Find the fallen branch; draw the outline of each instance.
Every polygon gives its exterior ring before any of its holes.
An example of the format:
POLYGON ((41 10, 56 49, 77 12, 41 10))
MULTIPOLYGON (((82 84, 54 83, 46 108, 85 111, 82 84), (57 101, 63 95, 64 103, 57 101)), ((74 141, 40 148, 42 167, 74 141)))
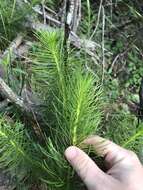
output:
POLYGON ((10 44, 9 46, 0 57, 0 63, 1 65, 6 64, 12 63, 16 58, 22 58, 24 54, 28 53, 29 48, 30 48, 32 43, 27 41, 28 42, 23 42, 23 37, 22 35, 18 35, 10 44))
MULTIPOLYGON (((69 39, 71 44, 77 48, 79 49, 83 49, 87 54, 96 59, 99 60, 99 58, 96 54, 95 52, 96 48, 101 48, 101 46, 95 42, 88 40, 84 39, 80 39, 75 33, 71 31, 70 34, 69 39)), ((34 23, 27 24, 27 26, 32 28, 33 29, 38 31, 41 30, 46 30, 50 32, 57 30, 57 29, 54 28, 49 26, 50 25, 45 25, 41 23, 37 22, 32 22, 34 23)), ((107 53, 111 55, 111 53, 109 52, 107 53)), ((105 51, 107 51, 106 48, 105 51)))
POLYGON ((19 107, 23 110, 29 111, 28 110, 30 109, 26 106, 25 105, 23 99, 22 99, 15 94, 12 90, 4 81, 0 76, 0 92, 2 95, 3 96, 7 99, 11 101, 10 102, 14 103, 15 105, 19 107))
POLYGON ((43 121, 41 116, 39 112, 38 111, 33 109, 32 102, 33 101, 29 102, 28 101, 25 103, 24 99, 16 95, 12 90, 4 81, 1 77, 0 80, 0 92, 5 98, 6 99, 2 102, 3 106, 2 104, 3 107, 10 102, 17 106, 19 108, 20 108, 23 113, 25 113, 27 119, 33 128, 35 133, 39 139, 40 141, 44 139, 44 136, 38 122, 38 120, 43 121))
MULTIPOLYGON (((85 50, 86 53, 91 56, 97 59, 98 58, 99 60, 98 56, 95 55, 95 52, 96 48, 103 48, 99 44, 93 41, 85 39, 81 39, 74 33, 76 32, 70 31, 70 35, 69 37, 70 43, 76 47, 76 48, 85 50)), ((33 7, 33 9, 37 14, 42 15, 40 16, 45 16, 46 19, 55 25, 60 28, 65 26, 64 25, 64 24, 58 20, 54 18, 49 14, 46 13, 43 15, 43 13, 40 6, 36 5, 38 6, 33 7)), ((31 27, 33 29, 37 30, 41 29, 45 30, 49 29, 51 30, 55 30, 57 29, 53 28, 46 24, 46 25, 39 22, 35 22, 35 24, 29 17, 29 23, 27 25, 31 27)), ((80 11, 80 9, 81 4, 80 0, 78 0, 79 2, 78 6, 79 6, 78 10, 76 11, 80 11)), ((105 49, 103 50, 109 53, 107 54, 112 54, 105 49)), ((79 13, 79 18, 77 19, 80 19, 80 14, 82 13, 79 13)), ((76 27, 78 24, 79 23, 76 23, 76 27)), ((73 29, 76 30, 76 28, 73 29)))
POLYGON ((6 99, 0 102, 0 111, 2 111, 8 106, 9 100, 6 99))
POLYGON ((4 63, 2 62, 4 61, 8 59, 8 60, 13 61, 15 59, 15 55, 17 51, 17 49, 20 45, 22 43, 23 37, 22 35, 18 35, 10 44, 8 48, 6 49, 2 55, 1 57, 0 55, 0 64, 4 63))
MULTIPOLYGON (((44 15, 46 19, 57 25, 59 27, 63 26, 62 25, 62 23, 49 15, 45 13, 44 15)), ((33 9, 34 11, 42 16, 43 16, 43 12, 41 10, 40 6, 36 5, 38 6, 33 7, 33 9)))

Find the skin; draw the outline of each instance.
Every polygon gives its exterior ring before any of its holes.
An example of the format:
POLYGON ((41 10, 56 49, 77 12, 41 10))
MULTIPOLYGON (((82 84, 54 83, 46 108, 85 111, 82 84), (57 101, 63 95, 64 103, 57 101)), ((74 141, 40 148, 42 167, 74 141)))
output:
POLYGON ((109 170, 105 173, 101 170, 99 168, 96 164, 92 159, 88 157, 88 155, 78 148, 73 146, 68 148, 65 152, 65 155, 67 159, 81 178, 87 187, 88 190, 139 190, 143 190, 143 167, 138 158, 136 154, 133 152, 125 149, 108 140, 102 138, 98 136, 94 136, 89 138, 83 143, 90 145, 92 145, 97 154, 105 158, 105 162, 109 170))

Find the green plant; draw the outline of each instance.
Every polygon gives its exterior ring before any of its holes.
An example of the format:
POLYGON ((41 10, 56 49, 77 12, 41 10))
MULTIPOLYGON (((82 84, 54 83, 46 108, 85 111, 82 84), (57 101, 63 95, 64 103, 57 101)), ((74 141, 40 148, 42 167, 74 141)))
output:
POLYGON ((134 151, 135 152, 140 156, 140 154, 142 150, 143 129, 143 125, 141 122, 138 126, 138 122, 137 119, 133 114, 132 116, 128 110, 123 110, 123 109, 119 111, 119 108, 114 109, 114 111, 111 111, 110 115, 109 113, 109 118, 108 122, 104 123, 104 127, 106 128, 105 132, 106 130, 105 136, 107 136, 107 138, 112 139, 115 143, 119 144, 123 147, 134 151))
POLYGON ((84 64, 74 58, 71 53, 67 60, 65 60, 63 44, 62 46, 63 39, 61 39, 62 33, 50 32, 39 31, 37 35, 38 41, 30 55, 33 64, 32 69, 32 83, 33 89, 42 99, 46 106, 42 112, 45 119, 45 127, 40 129, 42 129, 44 138, 41 143, 35 140, 31 130, 16 123, 14 129, 5 123, 4 132, 1 124, 1 135, 4 135, 1 139, 2 147, 8 141, 6 144, 9 144, 9 148, 4 148, 1 157, 1 161, 11 172, 11 168, 15 168, 15 176, 18 177, 19 173, 23 173, 23 179, 28 176, 35 180, 38 179, 39 183, 47 184, 48 189, 65 189, 69 190, 77 187, 78 182, 73 183, 75 175, 64 157, 64 152, 67 147, 71 145, 75 145, 81 147, 84 139, 98 130, 98 126, 101 120, 101 107, 102 103, 101 94, 101 88, 95 76, 84 69, 84 64), (17 127, 21 129, 16 134, 17 127), (10 157, 6 157, 6 155, 10 155, 10 157), (36 176, 32 175, 36 173, 36 176))
POLYGON ((129 75, 129 79, 126 85, 127 86, 131 88, 131 87, 135 87, 139 86, 140 82, 141 79, 143 75, 143 71, 141 57, 140 53, 135 49, 133 50, 132 51, 128 53, 128 63, 127 63, 129 75))
POLYGON ((0 115, 0 147, 1 151, 0 158, 0 168, 2 168, 9 172, 11 175, 13 180, 12 180, 13 185, 15 185, 13 182, 17 182, 17 186, 19 182, 23 182, 30 179, 34 176, 36 177, 34 173, 35 169, 38 168, 38 161, 35 154, 35 157, 34 155, 36 151, 34 141, 32 141, 32 140, 28 134, 26 129, 24 129, 24 126, 19 122, 8 121, 8 120, 4 115, 0 115))
POLYGON ((23 30, 24 28, 24 21, 26 20, 26 16, 30 15, 28 14, 31 13, 32 13, 32 6, 33 6, 39 1, 37 0, 32 0, 30 4, 27 4, 21 1, 15 0, 5 0, 7 1, 0 0, 0 38, 1 48, 5 48, 14 37, 16 37, 17 33, 23 30))
MULTIPOLYGON (((68 61, 70 58, 65 63, 64 54, 61 50, 62 48, 57 40, 58 36, 56 32, 50 33, 45 32, 41 31, 38 37, 41 43, 39 48, 38 46, 35 53, 35 59, 33 67, 34 74, 33 78, 42 84, 44 84, 50 92, 46 93, 44 91, 44 98, 47 103, 49 100, 49 96, 52 97, 50 104, 50 115, 52 114, 51 118, 48 118, 47 122, 50 126, 50 141, 52 146, 55 150, 52 155, 53 159, 56 150, 59 156, 58 160, 63 158, 63 154, 66 147, 70 145, 75 145, 80 146, 82 142, 87 136, 92 134, 96 132, 99 123, 101 119, 100 102, 100 95, 101 91, 99 85, 91 74, 87 72, 87 73, 84 72, 83 65, 79 64, 80 62, 76 65, 68 61), (38 75, 42 73, 42 77, 38 75)), ((72 189, 70 185, 70 181, 66 182, 71 178, 72 171, 67 175, 64 169, 63 165, 59 166, 61 172, 66 174, 66 179, 69 175, 69 179, 62 180, 65 184, 60 185, 68 185, 72 189)), ((59 163, 63 163, 62 159, 59 163)), ((40 89, 41 93, 43 91, 40 89)))
MULTIPOLYGON (((139 28, 134 22, 140 23, 141 15, 134 6, 134 2, 125 1, 130 4, 125 6, 123 1, 96 1, 82 0, 82 17, 78 32, 79 37, 85 40, 89 44, 92 57, 85 55, 85 49, 76 50, 68 48, 63 45, 64 37, 63 32, 59 29, 55 28, 47 32, 41 30, 35 34, 37 40, 34 44, 28 58, 23 61, 15 60, 13 65, 9 65, 10 59, 10 55, 2 62, 5 63, 6 70, 10 68, 7 78, 9 78, 9 85, 16 94, 21 95, 22 87, 26 87, 27 93, 30 87, 30 92, 36 95, 36 100, 41 112, 42 122, 34 115, 35 123, 30 123, 28 117, 10 104, 6 110, 6 114, 8 118, 1 114, 0 119, 0 167, 11 173, 12 180, 17 190, 33 188, 34 183, 38 189, 59 190, 64 190, 82 189, 82 184, 64 157, 64 152, 67 147, 71 145, 75 145, 89 153, 82 143, 87 136, 94 134, 99 134, 112 140, 116 143, 133 150, 142 158, 142 140, 143 136, 142 123, 137 127, 137 119, 128 111, 128 107, 122 104, 122 97, 126 99, 132 97, 129 91, 133 85, 136 91, 142 73, 141 54, 139 49, 134 44, 134 34, 139 28), (41 134, 37 137, 33 130, 34 125, 39 126, 41 134), (98 77, 104 73, 102 88, 98 77), (25 60, 30 62, 27 67, 25 60), (69 52, 64 52, 66 48, 69 52), (28 67, 28 73, 25 72, 28 67), (100 65, 103 61, 103 66, 100 65), (23 75, 25 79, 23 82, 23 75)), ((5 49, 11 40, 14 38, 16 33, 24 29, 23 22, 28 15, 33 12, 31 8, 37 1, 31 1, 31 3, 19 8, 18 0, 4 1, 0 0, 0 46, 5 49)), ((58 9, 62 1, 54 0, 41 1, 46 4, 48 8, 56 10, 58 19, 62 13, 58 9)), ((32 41, 34 40, 33 34, 27 38, 32 41)))

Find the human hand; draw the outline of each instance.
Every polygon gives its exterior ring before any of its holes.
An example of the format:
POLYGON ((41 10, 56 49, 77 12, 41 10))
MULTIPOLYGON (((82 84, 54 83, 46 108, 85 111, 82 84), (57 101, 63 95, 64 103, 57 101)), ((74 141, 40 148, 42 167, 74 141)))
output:
POLYGON ((139 190, 143 190, 143 167, 135 153, 131 151, 125 149, 119 146, 108 140, 106 140, 98 136, 94 136, 85 140, 85 144, 92 145, 99 156, 101 156, 105 158, 105 162, 107 165, 108 169, 107 173, 104 173, 88 156, 88 155, 78 148, 73 146, 74 147, 70 147, 65 151, 65 155, 67 159, 81 178, 89 190, 139 190))

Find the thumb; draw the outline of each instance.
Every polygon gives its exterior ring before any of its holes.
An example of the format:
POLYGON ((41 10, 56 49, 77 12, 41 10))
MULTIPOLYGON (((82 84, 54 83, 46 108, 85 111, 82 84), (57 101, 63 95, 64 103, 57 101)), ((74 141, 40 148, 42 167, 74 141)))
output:
POLYGON ((98 167, 88 156, 88 155, 78 148, 73 146, 71 147, 70 147, 65 151, 65 155, 70 164, 72 165, 75 170, 81 178, 89 190, 90 189, 102 189, 102 184, 104 184, 104 180, 106 179, 106 174, 98 168, 98 167))

